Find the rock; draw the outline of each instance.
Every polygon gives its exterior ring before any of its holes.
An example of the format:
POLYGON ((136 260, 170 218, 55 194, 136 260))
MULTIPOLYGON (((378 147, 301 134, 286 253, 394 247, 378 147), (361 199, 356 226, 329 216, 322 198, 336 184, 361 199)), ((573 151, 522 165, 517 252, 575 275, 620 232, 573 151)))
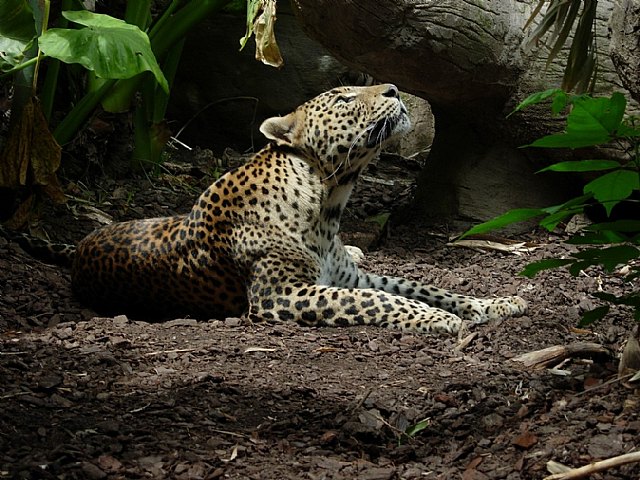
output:
POLYGON ((623 442, 620 434, 613 433, 607 434, 595 435, 589 439, 588 438, 587 450, 590 456, 594 459, 603 459, 615 456, 624 453, 623 442))
POLYGON ((107 474, 97 466, 89 462, 81 462, 81 469, 88 479, 95 480, 106 478, 107 474))

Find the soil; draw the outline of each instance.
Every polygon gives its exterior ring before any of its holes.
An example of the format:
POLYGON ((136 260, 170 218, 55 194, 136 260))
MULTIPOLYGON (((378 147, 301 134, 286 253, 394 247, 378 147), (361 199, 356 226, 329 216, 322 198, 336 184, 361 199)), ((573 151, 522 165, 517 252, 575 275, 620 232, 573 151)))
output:
MULTIPOLYGON (((605 319, 587 328, 575 328, 582 313, 600 304, 590 293, 599 290, 620 294, 638 286, 624 283, 620 276, 590 269, 575 278, 562 270, 546 271, 530 280, 517 274, 530 261, 571 251, 560 236, 534 232, 516 237, 539 248, 522 254, 450 246, 447 228, 394 225, 367 222, 411 196, 413 167, 399 164, 402 181, 386 179, 380 163, 358 187, 345 218, 346 240, 368 248, 363 268, 378 273, 417 279, 474 296, 521 295, 530 303, 530 311, 523 317, 468 328, 465 346, 456 337, 403 334, 373 327, 313 329, 290 324, 271 326, 249 324, 244 318, 217 318, 204 321, 182 318, 160 323, 147 323, 122 315, 106 319, 80 305, 71 294, 68 271, 42 263, 25 254, 17 245, 0 238, 0 478, 113 479, 145 478, 336 479, 540 479, 548 475, 546 463, 552 460, 573 467, 637 450, 640 445, 640 393, 617 379, 617 359, 634 324, 630 310, 616 306, 605 319), (581 354, 551 368, 533 369, 516 360, 519 355, 556 345, 563 346, 589 341, 602 345, 610 353, 590 358, 581 354)), ((171 171, 157 176, 118 180, 101 179, 93 188, 67 182, 66 191, 73 197, 67 205, 45 209, 36 230, 56 240, 74 241, 109 218, 119 220, 184 212, 221 167, 213 165, 209 154, 200 151, 193 164, 167 164, 171 171)), ((593 476, 602 479, 640 479, 640 464, 629 464, 593 476)))

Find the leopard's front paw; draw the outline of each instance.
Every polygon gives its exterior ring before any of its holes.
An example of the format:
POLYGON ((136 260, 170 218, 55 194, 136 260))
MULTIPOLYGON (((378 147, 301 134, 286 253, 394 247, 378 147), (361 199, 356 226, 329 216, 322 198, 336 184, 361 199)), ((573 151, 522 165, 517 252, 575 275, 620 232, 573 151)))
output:
POLYGON ((456 315, 438 309, 434 309, 439 313, 423 324, 420 329, 425 332, 456 334, 459 332, 462 327, 463 323, 462 319, 456 315))
POLYGON ((348 245, 344 245, 344 247, 345 251, 349 254, 353 261, 357 264, 361 263, 365 256, 364 252, 358 247, 356 246, 348 245))
POLYGON ((527 302, 519 296, 511 296, 507 297, 500 297, 492 299, 475 299, 461 312, 465 318, 476 324, 480 324, 495 320, 500 320, 512 316, 519 316, 523 314, 527 311, 527 302))

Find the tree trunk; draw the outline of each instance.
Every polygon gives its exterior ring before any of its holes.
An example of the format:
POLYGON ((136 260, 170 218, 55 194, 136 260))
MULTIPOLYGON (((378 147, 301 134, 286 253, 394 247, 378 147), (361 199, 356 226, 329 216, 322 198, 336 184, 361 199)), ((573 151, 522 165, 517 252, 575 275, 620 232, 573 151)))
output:
MULTIPOLYGON (((396 83, 401 89, 427 99, 433 106, 436 133, 429 160, 420 178, 413 217, 418 212, 423 218, 485 220, 510 208, 548 206, 574 193, 559 175, 538 176, 533 173, 550 160, 546 151, 529 152, 518 147, 548 133, 560 130, 558 120, 550 119, 547 108, 531 108, 505 119, 514 106, 532 92, 559 86, 566 52, 545 71, 545 53, 529 49, 524 26, 535 3, 515 0, 498 0, 483 2, 468 0, 292 0, 292 6, 305 31, 350 67, 364 71, 379 80, 396 83)), ((602 54, 597 92, 606 94, 623 88, 612 62, 602 54)), ((597 18, 597 41, 600 52, 608 52, 607 23, 613 7, 612 1, 600 0, 597 18)))
POLYGON ((620 0, 615 3, 610 23, 611 35, 611 42, 610 49, 611 57, 624 85, 636 101, 640 103, 640 0, 620 0))

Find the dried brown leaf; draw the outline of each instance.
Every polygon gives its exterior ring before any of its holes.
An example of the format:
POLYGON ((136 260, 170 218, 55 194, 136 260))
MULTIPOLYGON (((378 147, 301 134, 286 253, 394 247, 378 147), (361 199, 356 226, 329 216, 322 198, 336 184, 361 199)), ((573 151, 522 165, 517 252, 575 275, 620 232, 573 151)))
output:
POLYGON ((38 185, 43 187, 43 191, 56 202, 64 202, 66 198, 57 180, 56 173, 60 165, 61 155, 61 148, 50 132, 47 123, 37 99, 33 97, 25 106, 19 119, 11 130, 5 147, 0 158, 0 186, 12 188, 30 185, 38 185))
POLYGON ((280 51, 275 38, 275 33, 274 29, 276 20, 276 0, 265 0, 262 5, 263 11, 257 19, 254 25, 254 31, 256 39, 256 59, 266 64, 280 69, 284 64, 280 51))

